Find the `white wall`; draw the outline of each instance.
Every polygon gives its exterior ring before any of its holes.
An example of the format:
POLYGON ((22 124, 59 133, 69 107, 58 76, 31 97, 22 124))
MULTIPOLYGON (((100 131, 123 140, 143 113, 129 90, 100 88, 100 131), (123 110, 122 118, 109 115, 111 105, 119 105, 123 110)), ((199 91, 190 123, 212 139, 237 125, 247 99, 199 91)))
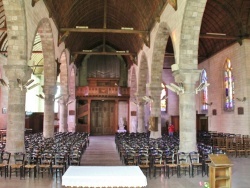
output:
MULTIPOLYGON (((208 126, 209 131, 214 131, 230 133, 249 134, 249 124, 250 126, 249 117, 249 103, 250 99, 249 90, 249 83, 247 83, 247 76, 250 68, 247 55, 249 51, 247 46, 250 46, 250 40, 244 40, 242 45, 235 44, 210 58, 199 65, 199 69, 203 69, 203 68, 207 71, 208 81, 211 84, 208 88, 208 101, 214 103, 209 107, 207 116, 208 118, 209 128, 208 126), (224 92, 224 76, 223 78, 224 63, 228 57, 231 61, 233 69, 233 75, 235 82, 235 98, 241 98, 246 97, 247 99, 244 103, 235 99, 235 110, 232 112, 227 112, 223 110, 224 92), (238 112, 238 107, 244 107, 244 114, 239 116, 238 112), (216 109, 218 115, 212 115, 212 110, 216 109)), ((196 108, 199 113, 201 108, 200 99, 201 101, 199 93, 196 97, 196 108)))

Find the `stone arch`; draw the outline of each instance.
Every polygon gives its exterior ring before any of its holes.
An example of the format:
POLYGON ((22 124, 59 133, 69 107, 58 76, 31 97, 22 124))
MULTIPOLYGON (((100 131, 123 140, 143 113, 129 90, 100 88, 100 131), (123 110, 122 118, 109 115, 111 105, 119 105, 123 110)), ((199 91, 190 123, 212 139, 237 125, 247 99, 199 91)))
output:
POLYGON ((148 67, 148 63, 146 55, 143 51, 140 57, 139 66, 137 81, 137 94, 140 95, 145 95, 146 93, 146 86, 148 79, 148 71, 149 73, 148 67))
POLYGON ((152 43, 153 48, 152 55, 151 72, 149 88, 149 92, 153 100, 151 104, 151 116, 156 117, 158 117, 157 131, 151 131, 150 137, 153 138, 157 138, 161 137, 161 110, 160 108, 161 102, 160 98, 162 89, 161 85, 162 81, 162 72, 164 60, 165 52, 169 36, 169 30, 168 26, 165 22, 161 22, 158 27, 155 38, 153 45, 152 43))
POLYGON ((137 109, 136 102, 136 97, 135 95, 137 91, 137 82, 136 67, 134 66, 131 67, 130 76, 130 85, 129 83, 130 87, 130 111, 133 112, 133 113, 130 113, 130 122, 129 126, 130 124, 129 131, 132 132, 136 132, 136 127, 133 126, 136 126, 137 118, 137 114, 134 113, 134 111, 135 113, 137 109))
POLYGON ((60 97, 61 96, 58 101, 59 105, 59 132, 67 132, 68 128, 67 121, 67 107, 66 103, 68 102, 68 67, 66 51, 64 50, 61 55, 58 64, 59 62, 58 68, 57 66, 57 71, 59 71, 59 75, 58 76, 60 79, 60 85, 59 83, 60 88, 57 86, 58 88, 56 89, 60 89, 60 97), (58 70, 59 68, 60 70, 60 71, 58 70))
POLYGON ((136 68, 134 66, 132 67, 131 68, 130 83, 130 96, 134 96, 137 90, 137 79, 136 72, 136 68))
POLYGON ((44 58, 44 83, 46 84, 55 86, 56 80, 56 70, 55 55, 54 42, 52 30, 49 20, 50 19, 44 18, 39 23, 37 32, 40 34, 42 47, 44 58))
POLYGON ((67 61, 68 63, 67 56, 65 50, 64 50, 61 55, 59 60, 60 66, 60 79, 61 93, 62 95, 66 94, 64 95, 68 94, 68 65, 67 61))
POLYGON ((74 63, 71 63, 69 66, 68 86, 69 94, 68 114, 70 114, 70 118, 68 118, 68 131, 71 132, 75 132, 76 124, 75 120, 76 118, 76 113, 70 113, 70 111, 75 112, 76 112, 76 100, 75 96, 76 78, 77 72, 76 67, 74 63))
MULTIPOLYGON (((145 102, 143 99, 143 95, 144 97, 147 93, 147 87, 146 87, 148 80, 149 75, 148 72, 149 72, 148 67, 148 63, 146 55, 144 51, 142 51, 139 57, 139 67, 137 81, 137 91, 136 95, 137 99, 136 101, 137 105, 137 117, 138 121, 137 130, 139 132, 145 132, 145 110, 145 102)), ((134 123, 133 121, 132 126, 136 127, 135 126, 134 123)))
POLYGON ((46 138, 50 138, 54 136, 54 105, 53 101, 55 96, 56 90, 56 83, 57 73, 55 55, 54 42, 52 30, 50 23, 48 18, 44 18, 39 22, 37 31, 39 34, 41 38, 42 49, 44 58, 44 88, 43 88, 45 96, 44 114, 44 118, 43 135, 46 138))
POLYGON ((180 37, 180 48, 178 56, 179 56, 179 68, 182 69, 197 69, 198 59, 198 55, 199 37, 202 19, 206 4, 206 0, 201 1, 199 0, 193 0, 191 1, 187 1, 183 16, 183 20, 180 37), (196 8, 199 7, 198 9, 196 8))
POLYGON ((169 30, 167 25, 165 22, 161 22, 159 26, 156 35, 153 46, 152 62, 151 67, 151 77, 150 82, 154 84, 157 84, 160 88, 162 81, 162 71, 164 60, 165 51, 167 43, 169 36, 169 30))
POLYGON ((24 6, 24 0, 16 1, 3 0, 4 9, 6 17, 7 32, 8 42, 8 52, 12 52, 8 54, 8 64, 14 64, 25 65, 27 60, 27 43, 23 41, 27 41, 26 24, 26 20, 24 6), (11 44, 15 44, 16 45, 11 45, 11 44))

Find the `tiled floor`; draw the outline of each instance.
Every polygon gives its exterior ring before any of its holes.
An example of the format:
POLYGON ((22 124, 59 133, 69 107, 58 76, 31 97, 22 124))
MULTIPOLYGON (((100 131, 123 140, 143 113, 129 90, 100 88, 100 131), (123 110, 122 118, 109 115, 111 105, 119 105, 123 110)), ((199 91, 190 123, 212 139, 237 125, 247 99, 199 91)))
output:
MULTIPOLYGON (((85 152, 80 165, 88 165, 105 166, 109 165, 111 166, 122 165, 118 155, 114 141, 114 137, 110 136, 101 136, 97 137, 90 137, 90 145, 85 152)), ((62 188, 61 181, 60 177, 54 177, 46 175, 42 178, 40 174, 37 178, 27 177, 24 179, 13 177, 11 179, 2 177, 0 177, 0 188, 62 188)), ((177 179, 176 175, 169 178, 169 179, 158 173, 156 178, 152 177, 147 179, 148 184, 147 188, 200 188, 199 182, 208 181, 208 177, 202 177, 201 174, 193 178, 189 178, 188 175, 177 179)), ((232 180, 232 188, 250 188, 250 158, 240 158, 230 157, 230 158, 234 165, 233 167, 232 180)))

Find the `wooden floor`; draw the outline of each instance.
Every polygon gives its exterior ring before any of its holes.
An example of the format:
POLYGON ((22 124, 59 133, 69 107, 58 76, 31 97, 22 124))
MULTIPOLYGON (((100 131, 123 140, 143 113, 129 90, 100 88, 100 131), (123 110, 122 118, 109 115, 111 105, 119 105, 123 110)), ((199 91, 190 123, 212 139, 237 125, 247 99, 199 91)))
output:
MULTIPOLYGON (((81 165, 102 166, 118 166, 122 165, 115 145, 114 136, 90 136, 90 144, 84 152, 83 157, 81 161, 81 165)), ((41 174, 36 178, 30 177, 20 180, 19 178, 13 177, 11 179, 2 177, 0 177, 0 188, 63 188, 60 177, 50 176, 45 175, 42 179, 41 174)), ((203 188, 200 186, 200 182, 208 181, 208 176, 202 177, 201 174, 193 178, 189 178, 188 175, 180 178, 173 176, 168 179, 162 173, 161 175, 158 173, 156 178, 152 177, 147 179, 148 184, 147 188, 203 188)), ((249 188, 250 182, 250 175, 249 171, 250 167, 250 158, 238 158, 232 157, 230 158, 234 165, 233 167, 232 188, 249 188)))

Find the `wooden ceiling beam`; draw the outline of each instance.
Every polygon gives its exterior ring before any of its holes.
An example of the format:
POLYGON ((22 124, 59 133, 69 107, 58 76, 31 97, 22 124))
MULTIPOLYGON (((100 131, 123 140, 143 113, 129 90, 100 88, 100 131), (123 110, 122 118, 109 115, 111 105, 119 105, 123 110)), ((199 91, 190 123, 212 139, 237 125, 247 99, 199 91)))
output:
POLYGON ((69 31, 70 32, 74 32, 91 33, 109 33, 126 34, 148 34, 148 31, 139 30, 127 29, 113 29, 99 28, 95 29, 93 28, 61 28, 60 31, 63 32, 69 31))
POLYGON ((0 31, 7 31, 7 27, 2 27, 4 28, 0 28, 0 31))
MULTIPOLYGON (((32 53, 38 53, 36 54, 43 53, 43 51, 42 51, 32 51, 32 53)), ((7 51, 0 51, 0 54, 7 53, 9 52, 7 51)))
POLYGON ((232 36, 222 35, 218 35, 204 34, 200 34, 200 38, 207 39, 212 39, 227 40, 237 40, 240 38, 238 37, 232 36))
POLYGON ((137 54, 138 53, 123 52, 91 52, 77 51, 79 52, 75 51, 77 52, 71 52, 74 54, 90 55, 119 55, 132 56, 136 56, 137 54))

